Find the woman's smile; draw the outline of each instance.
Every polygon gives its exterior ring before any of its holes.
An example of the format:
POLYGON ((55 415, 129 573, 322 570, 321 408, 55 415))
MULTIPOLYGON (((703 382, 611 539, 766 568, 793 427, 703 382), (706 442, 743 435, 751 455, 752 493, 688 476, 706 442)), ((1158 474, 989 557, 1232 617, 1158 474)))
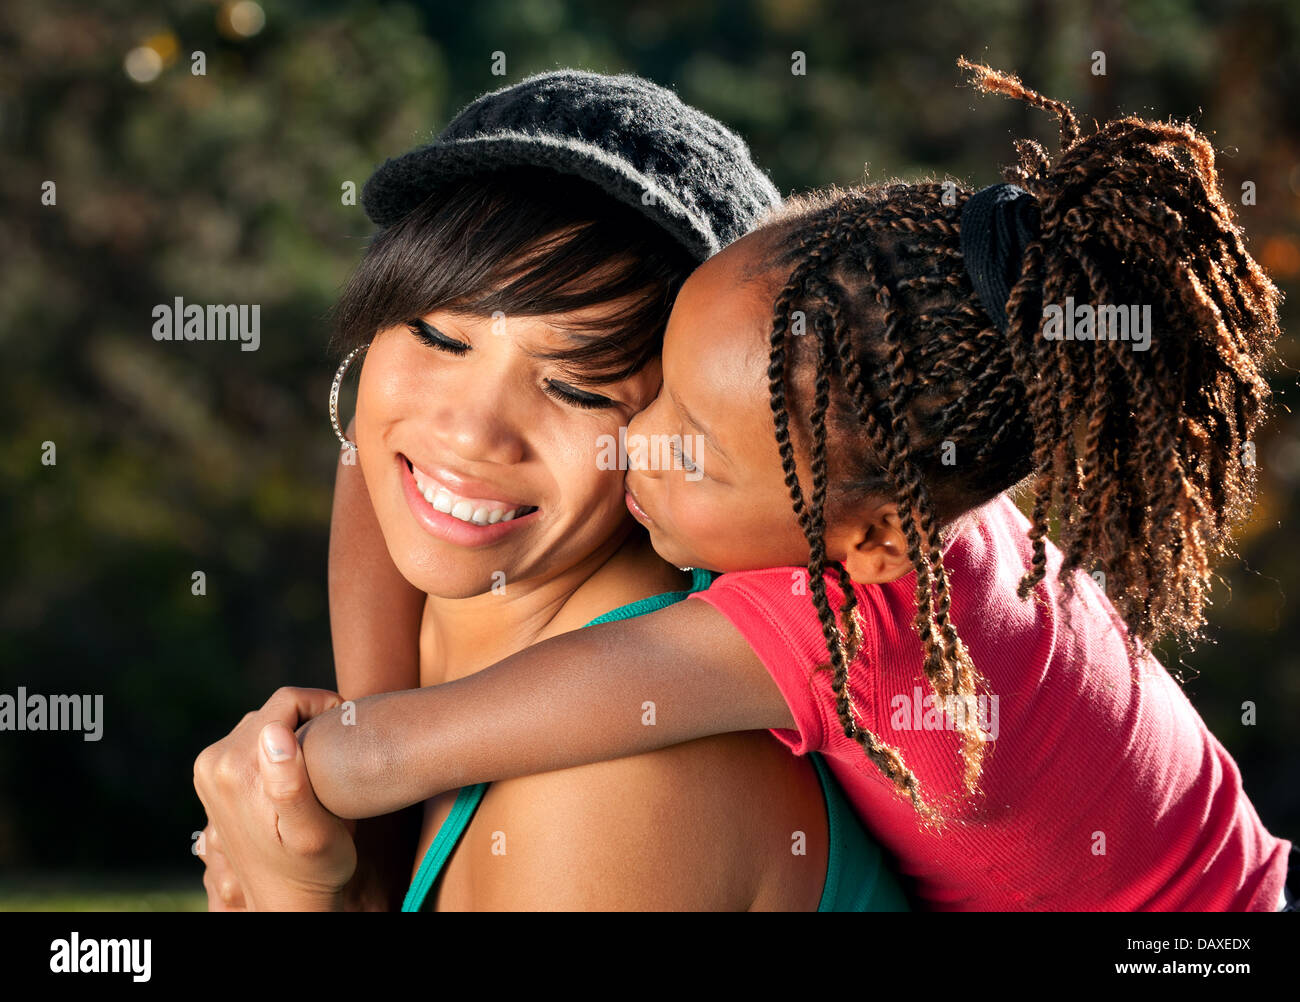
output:
POLYGON ((519 528, 533 524, 539 508, 521 502, 469 496, 452 490, 453 485, 465 490, 484 489, 447 471, 441 471, 439 478, 417 467, 403 454, 397 453, 395 458, 403 492, 417 523, 432 535, 458 545, 472 547, 490 545, 519 528))

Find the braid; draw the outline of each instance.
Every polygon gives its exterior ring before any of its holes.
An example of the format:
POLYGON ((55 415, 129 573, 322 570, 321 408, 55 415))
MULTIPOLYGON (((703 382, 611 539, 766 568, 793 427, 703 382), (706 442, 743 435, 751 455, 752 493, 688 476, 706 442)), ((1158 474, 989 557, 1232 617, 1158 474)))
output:
MULTIPOLYGON (((856 596, 844 565, 837 567, 839 584, 846 601, 841 613, 847 646, 837 628, 825 588, 825 501, 827 478, 825 417, 829 402, 829 370, 835 369, 855 389, 855 397, 863 395, 857 359, 844 349, 845 322, 840 297, 830 290, 814 266, 796 270, 776 299, 769 377, 774 375, 778 357, 784 370, 789 311, 802 290, 821 292, 821 312, 813 319, 818 349, 813 409, 810 413, 813 485, 812 508, 806 508, 802 525, 810 544, 809 585, 830 657, 837 715, 845 734, 854 739, 901 794, 908 796, 925 824, 941 827, 945 820, 921 795, 919 783, 898 752, 854 719, 847 668, 861 643, 860 632, 855 618, 856 596), (839 355, 831 356, 830 345, 836 346, 839 355)), ((832 208, 817 230, 818 260, 828 253, 828 244, 844 238, 847 219, 843 203, 832 208)), ((788 429, 784 386, 771 379, 771 405, 777 429, 788 429)), ((794 456, 787 430, 781 452, 787 485, 794 483, 798 491, 794 456)), ((871 415, 867 420, 869 435, 880 445, 887 441, 879 422, 871 415)))
MULTIPOLYGON (((1017 78, 960 59, 980 89, 1019 99, 1058 116, 1061 149, 1054 159, 1034 140, 1017 140, 1018 161, 1005 175, 1035 195, 1041 223, 1006 302, 1007 332, 995 327, 970 285, 960 248, 961 211, 972 192, 950 183, 884 184, 796 196, 759 227, 784 279, 774 300, 768 372, 770 403, 786 485, 807 544, 810 591, 826 643, 839 724, 929 825, 946 823, 896 749, 882 742, 856 713, 848 672, 862 645, 856 590, 844 564, 827 555, 827 527, 871 499, 894 502, 915 578, 915 622, 925 676, 939 699, 970 699, 985 685, 958 633, 941 540, 946 524, 1023 481, 1030 485, 1029 562, 1018 588, 1021 598, 1048 599, 1049 525, 1060 548, 1056 580, 1064 597, 1076 586, 1076 571, 1104 571, 1106 593, 1125 623, 1130 651, 1169 632, 1193 635, 1203 621, 1211 570, 1253 497, 1254 473, 1239 457, 1265 413, 1269 390, 1264 374, 1277 336, 1278 291, 1249 253, 1218 190, 1212 147, 1189 126, 1122 119, 1083 136, 1070 107, 1026 88, 1017 78), (1145 347, 1103 338, 1074 348, 1044 336, 1045 307, 1072 300, 1100 304, 1144 304, 1155 318, 1145 347), (790 417, 792 399, 808 399, 807 450, 811 498, 801 488, 790 417), (826 572, 833 563, 843 600, 837 617, 828 597, 826 572), (802 310, 813 338, 792 337, 792 318, 802 310), (955 448, 960 464, 941 457, 955 448)), ((961 782, 966 794, 978 794, 985 739, 971 713, 961 715, 961 782)))
MULTIPOLYGON (((1169 631, 1194 637, 1203 621, 1212 564, 1229 550, 1233 525, 1245 515, 1254 492, 1254 469, 1241 461, 1241 450, 1262 418, 1270 391, 1263 373, 1277 336, 1278 290, 1248 253, 1219 190, 1212 146, 1189 126, 1129 119, 1108 123, 1086 138, 1062 139, 1064 149, 1054 166, 1026 144, 1013 176, 1038 198, 1042 228, 1009 305, 1013 346, 1029 336, 1034 348, 1019 354, 1018 368, 1030 389, 1034 448, 1033 560, 1022 594, 1045 575, 1045 538, 1049 512, 1059 524, 1063 576, 1090 561, 1108 574, 1108 592, 1136 641, 1148 644, 1169 631), (1016 292, 1025 295, 1031 282, 1042 289, 1042 302, 1062 303, 1069 295, 1097 304, 1147 304, 1158 321, 1148 351, 1136 352, 1123 341, 1102 341, 1074 349, 1039 336, 1042 305, 1016 309, 1016 292), (1076 426, 1084 427, 1082 458, 1074 455, 1076 426)), ((962 62, 980 87, 1056 111, 1054 104, 1030 99, 1017 79, 962 62)))

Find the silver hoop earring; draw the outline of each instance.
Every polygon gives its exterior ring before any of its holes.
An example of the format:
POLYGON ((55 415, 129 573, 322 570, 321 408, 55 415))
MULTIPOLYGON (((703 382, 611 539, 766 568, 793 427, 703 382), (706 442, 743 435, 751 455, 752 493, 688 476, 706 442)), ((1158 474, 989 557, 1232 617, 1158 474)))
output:
POLYGON ((357 445, 345 437, 338 419, 338 397, 342 381, 349 365, 357 355, 365 351, 368 346, 364 345, 355 349, 345 357, 335 375, 331 388, 329 402, 329 410, 332 427, 343 448, 357 450, 357 445))

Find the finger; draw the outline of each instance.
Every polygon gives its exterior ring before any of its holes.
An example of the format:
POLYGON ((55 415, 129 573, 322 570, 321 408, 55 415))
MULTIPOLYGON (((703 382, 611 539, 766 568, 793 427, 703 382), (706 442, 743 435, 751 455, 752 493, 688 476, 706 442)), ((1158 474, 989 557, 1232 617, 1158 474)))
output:
POLYGON ((260 738, 261 753, 259 757, 263 790, 275 810, 278 819, 276 827, 282 844, 292 851, 310 854, 329 841, 331 828, 338 822, 319 802, 314 794, 296 738, 288 728, 277 722, 271 722, 263 728, 260 738))
POLYGON ((205 871, 203 881, 208 898, 208 911, 247 911, 246 902, 237 878, 229 867, 210 863, 205 871))
POLYGON ((240 883, 232 865, 223 850, 223 843, 217 830, 210 822, 204 827, 205 850, 201 857, 205 868, 203 882, 208 893, 209 911, 235 911, 246 910, 246 904, 240 883))
POLYGON ((339 694, 330 690, 292 687, 282 687, 275 692, 263 707, 263 711, 273 715, 273 719, 278 720, 291 730, 295 729, 300 723, 338 706, 344 701, 339 694))

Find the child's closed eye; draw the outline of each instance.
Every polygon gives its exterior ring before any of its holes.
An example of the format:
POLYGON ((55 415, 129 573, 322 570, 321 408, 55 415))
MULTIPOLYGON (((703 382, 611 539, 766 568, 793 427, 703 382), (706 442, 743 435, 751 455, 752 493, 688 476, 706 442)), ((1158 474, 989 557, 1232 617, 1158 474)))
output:
POLYGON ((678 436, 673 436, 670 441, 670 449, 674 458, 682 464, 683 468, 686 472, 698 472, 699 468, 685 453, 681 445, 681 441, 678 436))

